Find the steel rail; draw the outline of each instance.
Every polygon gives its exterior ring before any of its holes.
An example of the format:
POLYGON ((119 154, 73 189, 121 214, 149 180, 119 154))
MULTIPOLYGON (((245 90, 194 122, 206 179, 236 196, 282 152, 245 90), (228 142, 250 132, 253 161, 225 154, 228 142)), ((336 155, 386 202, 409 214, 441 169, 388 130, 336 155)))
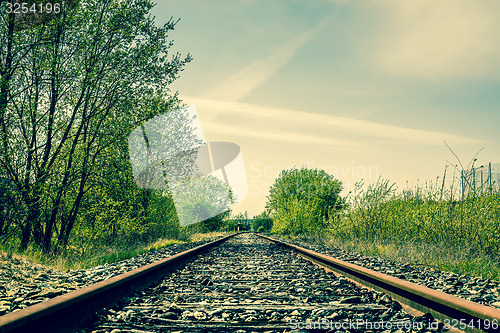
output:
POLYGON ((8 314, 0 316, 0 333, 43 332, 75 332, 91 320, 92 315, 98 310, 136 291, 144 288, 161 279, 167 273, 193 257, 210 249, 238 234, 236 233, 199 246, 164 259, 77 290, 65 294, 8 314))
POLYGON ((303 256, 321 266, 334 271, 351 279, 360 284, 388 294, 394 299, 405 305, 422 312, 431 314, 452 329, 468 332, 500 332, 500 310, 474 302, 388 275, 341 260, 292 244, 263 235, 255 234, 261 237, 294 250, 303 256))

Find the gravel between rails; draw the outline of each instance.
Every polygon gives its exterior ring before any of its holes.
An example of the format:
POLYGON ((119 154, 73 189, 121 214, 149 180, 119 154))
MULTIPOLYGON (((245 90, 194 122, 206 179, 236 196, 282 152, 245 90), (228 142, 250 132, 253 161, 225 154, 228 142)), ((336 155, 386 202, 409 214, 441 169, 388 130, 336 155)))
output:
POLYGON ((356 253, 352 253, 341 249, 322 245, 308 243, 303 241, 280 238, 273 234, 272 237, 324 254, 389 275, 415 283, 472 301, 500 309, 500 282, 493 280, 456 274, 456 273, 440 271, 432 268, 413 266, 409 264, 395 262, 375 256, 364 256, 356 253))
POLYGON ((242 234, 228 240, 205 254, 186 264, 178 270, 167 275, 163 281, 155 286, 139 292, 110 308, 99 312, 94 319, 95 324, 84 331, 96 333, 107 332, 276 332, 302 331, 313 327, 322 332, 329 329, 333 332, 370 332, 370 326, 385 325, 387 332, 442 332, 442 327, 429 327, 429 322, 433 322, 432 316, 414 317, 404 312, 399 304, 386 295, 357 286, 342 277, 337 277, 285 248, 251 234, 242 234), (398 330, 398 322, 402 329, 398 330))
POLYGON ((132 270, 209 242, 217 238, 208 238, 197 242, 175 244, 158 250, 149 252, 135 257, 111 264, 107 264, 87 269, 64 271, 53 269, 8 256, 0 253, 0 316, 29 306, 63 294, 95 283, 132 270))

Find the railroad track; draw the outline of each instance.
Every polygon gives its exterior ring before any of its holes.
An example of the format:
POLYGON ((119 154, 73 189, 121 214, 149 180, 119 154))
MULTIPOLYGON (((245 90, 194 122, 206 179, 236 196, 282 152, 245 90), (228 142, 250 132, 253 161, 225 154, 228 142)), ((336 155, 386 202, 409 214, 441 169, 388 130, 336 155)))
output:
MULTIPOLYGON (((472 323, 486 331, 495 332, 500 330, 495 324, 500 322, 500 311, 422 287, 309 251, 289 244, 285 246, 277 241, 263 238, 251 233, 245 233, 213 242, 145 267, 4 316, 0 317, 0 332, 58 331, 75 332, 86 332, 278 332, 300 331, 365 332, 371 331, 434 332, 446 331, 445 325, 434 320, 436 316, 446 324, 460 328, 460 318, 467 324, 472 323), (347 275, 359 284, 323 268, 297 255, 297 253, 333 270, 347 275), (359 283, 387 292, 404 304, 404 308, 385 293, 362 287, 359 283), (150 283, 161 279, 158 283, 141 290, 150 283), (412 310, 407 304, 424 312, 412 310)), ((470 327, 461 327, 466 331, 478 331, 470 327)))

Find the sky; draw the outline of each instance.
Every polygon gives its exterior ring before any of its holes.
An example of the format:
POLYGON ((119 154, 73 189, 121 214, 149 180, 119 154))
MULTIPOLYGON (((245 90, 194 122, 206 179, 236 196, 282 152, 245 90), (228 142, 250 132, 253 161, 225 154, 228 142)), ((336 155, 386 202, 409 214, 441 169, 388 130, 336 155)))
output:
POLYGON ((355 182, 373 183, 380 177, 395 183, 401 189, 441 178, 447 163, 450 171, 458 163, 447 144, 466 166, 478 152, 476 165, 500 162, 500 2, 493 0, 472 1, 466 0, 352 0, 212 0, 159 0, 152 12, 158 24, 164 24, 172 17, 180 20, 170 35, 175 44, 170 51, 193 55, 193 60, 169 88, 178 92, 184 103, 196 106, 207 142, 223 141, 236 143, 241 147, 248 181, 248 196, 234 208, 235 212, 247 211, 251 217, 264 211, 268 190, 282 169, 304 166, 323 169, 344 183, 344 195, 353 190, 355 182))

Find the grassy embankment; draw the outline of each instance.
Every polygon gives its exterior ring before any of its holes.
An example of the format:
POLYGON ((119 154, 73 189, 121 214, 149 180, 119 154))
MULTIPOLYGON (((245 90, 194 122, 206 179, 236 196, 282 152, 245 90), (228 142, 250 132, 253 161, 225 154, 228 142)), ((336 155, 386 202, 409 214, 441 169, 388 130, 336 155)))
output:
POLYGON ((19 253, 16 251, 1 251, 2 254, 25 260, 60 270, 69 270, 84 269, 101 265, 108 263, 112 263, 126 259, 151 251, 170 246, 174 244, 193 242, 209 238, 214 238, 224 236, 227 232, 210 232, 208 233, 195 233, 189 234, 181 239, 159 239, 150 243, 137 243, 135 244, 119 242, 111 243, 106 246, 95 247, 83 256, 78 252, 69 251, 63 254, 49 256, 42 254, 42 251, 32 247, 23 253, 19 253))
POLYGON ((464 190, 454 184, 447 190, 441 182, 429 183, 410 190, 399 192, 387 181, 380 180, 365 190, 350 196, 350 208, 332 219, 327 237, 321 240, 326 243, 366 255, 375 255, 406 263, 426 266, 467 275, 479 276, 500 281, 500 195, 497 184, 495 189, 485 185, 477 188, 470 186, 464 190))

